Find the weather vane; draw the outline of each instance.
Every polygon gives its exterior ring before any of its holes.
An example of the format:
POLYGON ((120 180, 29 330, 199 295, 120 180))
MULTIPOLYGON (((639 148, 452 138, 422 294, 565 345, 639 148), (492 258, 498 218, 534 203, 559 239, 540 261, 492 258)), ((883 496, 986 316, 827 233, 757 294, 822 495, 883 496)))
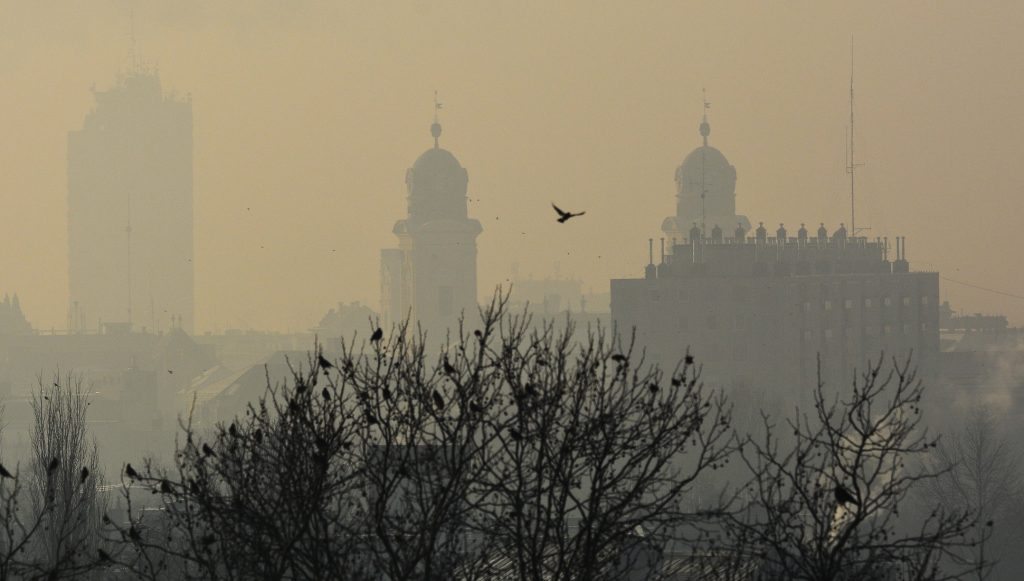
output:
POLYGON ((434 94, 434 122, 436 123, 438 120, 438 111, 443 108, 443 103, 439 101, 438 97, 438 93, 435 89, 434 94))

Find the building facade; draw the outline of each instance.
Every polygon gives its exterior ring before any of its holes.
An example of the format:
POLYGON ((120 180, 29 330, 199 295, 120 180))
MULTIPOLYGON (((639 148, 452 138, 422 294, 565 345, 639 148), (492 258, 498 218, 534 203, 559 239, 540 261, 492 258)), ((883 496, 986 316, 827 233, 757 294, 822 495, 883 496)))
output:
POLYGON ((441 125, 436 121, 430 126, 435 145, 420 156, 406 173, 408 216, 394 224, 393 232, 398 237, 398 247, 381 251, 381 297, 382 317, 385 325, 399 324, 409 318, 435 336, 455 327, 461 315, 474 316, 477 308, 476 237, 483 231, 479 221, 468 216, 468 173, 451 152, 439 147, 441 125))
POLYGON ((939 351, 939 277, 935 272, 912 272, 905 257, 900 251, 890 262, 888 242, 876 239, 835 237, 790 236, 710 239, 701 237, 696 230, 694 239, 676 245, 655 264, 652 256, 643 278, 611 280, 612 318, 621 330, 635 329, 638 342, 655 361, 671 367, 689 351, 704 367, 704 380, 721 385, 810 388, 817 382, 819 361, 822 380, 833 385, 851 382, 855 370, 865 371, 869 360, 877 362, 882 354, 902 358, 911 354, 924 378, 935 372, 939 351))
POLYGON ((68 133, 69 330, 98 330, 106 323, 126 323, 131 327, 158 329, 179 328, 191 334, 194 329, 193 221, 193 126, 191 101, 163 92, 158 73, 137 69, 121 77, 110 90, 94 93, 96 102, 80 129, 68 133))

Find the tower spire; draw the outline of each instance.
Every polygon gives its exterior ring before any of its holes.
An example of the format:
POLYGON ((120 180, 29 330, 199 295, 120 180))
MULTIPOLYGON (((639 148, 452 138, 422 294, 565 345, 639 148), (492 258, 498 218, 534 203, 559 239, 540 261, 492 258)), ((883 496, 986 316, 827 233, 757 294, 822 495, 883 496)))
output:
POLYGON ((436 89, 434 92, 434 113, 433 122, 431 126, 431 133, 434 139, 434 147, 439 149, 439 137, 441 133, 441 127, 438 116, 438 111, 443 108, 443 104, 439 101, 436 89))
POLYGON ((706 94, 706 89, 702 88, 703 118, 699 130, 703 138, 703 146, 707 147, 708 143, 708 136, 710 133, 710 127, 707 116, 707 111, 710 107, 711 103, 707 101, 706 94))

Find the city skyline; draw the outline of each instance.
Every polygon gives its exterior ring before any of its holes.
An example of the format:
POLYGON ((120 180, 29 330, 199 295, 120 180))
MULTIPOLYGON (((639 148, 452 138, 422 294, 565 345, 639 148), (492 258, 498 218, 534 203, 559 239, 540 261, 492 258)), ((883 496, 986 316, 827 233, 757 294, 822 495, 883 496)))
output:
MULTIPOLYGON (((471 171, 470 213, 485 225, 479 244, 479 296, 508 279, 511 264, 540 277, 560 269, 600 293, 611 278, 636 276, 649 239, 674 207, 672 171, 700 141, 701 89, 707 87, 714 142, 737 169, 738 211, 766 224, 826 221, 832 230, 849 215, 845 158, 850 34, 856 39, 858 108, 859 209, 870 236, 907 235, 912 263, 942 273, 941 297, 958 309, 1006 314, 1014 325, 1024 318, 1020 299, 970 288, 947 278, 1017 295, 1024 286, 1010 247, 985 237, 1015 230, 1014 196, 1024 177, 1014 172, 1012 140, 1024 120, 1010 105, 1019 88, 997 76, 1023 50, 1017 39, 1001 44, 1021 10, 919 13, 905 7, 889 8, 891 19, 875 19, 881 5, 845 9, 724 7, 714 11, 680 7, 647 13, 604 8, 530 6, 524 15, 443 4, 394 16, 384 8, 339 7, 309 1, 290 10, 263 4, 202 9, 186 2, 177 10, 143 4, 134 9, 137 54, 159 66, 164 85, 193 95, 196 139, 196 273, 197 331, 231 328, 305 329, 336 302, 359 300, 379 310, 377 249, 393 244, 389 226, 403 211, 403 172, 423 147, 423 127, 431 119, 433 90, 441 91, 447 145, 471 171), (551 201, 589 211, 585 221, 556 229, 549 216, 551 201), (829 24, 786 39, 787 19, 799 14, 829 24), (375 39, 358 27, 336 29, 347 17, 377 23, 375 39), (324 283, 297 290, 286 281, 315 275, 324 283), (695 23, 677 38, 666 15, 695 23), (200 51, 227 49, 223 59, 199 59, 200 51), (538 38, 528 48, 513 41, 528 30, 538 38), (583 26, 570 38, 557 33, 571 21, 583 26), (572 83, 558 77, 567 67, 575 73, 572 83)), ((90 84, 103 91, 128 64, 130 12, 118 2, 58 16, 50 6, 32 10, 10 4, 6 42, 22 48, 0 65, 11 86, 6 101, 20 113, 0 126, 10 138, 0 153, 6 207, 25 192, 38 201, 0 224, 14 241, 39 233, 28 248, 10 243, 0 253, 4 292, 19 293, 26 316, 38 328, 63 327, 66 320, 66 187, 61 136, 78 126, 91 105, 90 84), (39 38, 51 44, 47 52, 26 51, 25 31, 44 26, 39 38)))

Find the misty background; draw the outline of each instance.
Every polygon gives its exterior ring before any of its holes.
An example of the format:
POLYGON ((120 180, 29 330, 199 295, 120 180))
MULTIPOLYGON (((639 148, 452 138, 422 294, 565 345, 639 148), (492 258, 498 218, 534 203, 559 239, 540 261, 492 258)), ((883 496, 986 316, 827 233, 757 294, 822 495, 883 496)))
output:
POLYGON ((850 216, 845 164, 851 34, 855 55, 858 173, 858 223, 871 227, 868 236, 906 235, 915 268, 942 272, 941 297, 963 312, 1005 313, 1013 326, 1024 323, 1024 271, 1017 267, 1024 173, 1019 168, 1024 58, 1024 6, 1014 2, 959 3, 865 2, 841 6, 821 3, 549 2, 117 1, 73 2, 0 0, 0 204, 2 291, 19 293, 26 316, 38 329, 63 328, 67 314, 67 138, 95 103, 89 89, 106 90, 130 65, 133 52, 140 61, 157 66, 165 90, 191 94, 194 112, 196 332, 236 328, 305 330, 338 301, 358 300, 379 310, 379 249, 392 244, 391 224, 405 212, 405 170, 428 145, 435 89, 443 103, 444 143, 469 171, 470 214, 485 227, 479 242, 479 294, 509 279, 513 262, 522 275, 579 277, 590 292, 607 292, 608 278, 638 275, 663 217, 674 213, 674 167, 698 144, 702 86, 709 92, 712 145, 721 148, 738 171, 738 210, 767 224, 826 221, 831 229, 850 216), (587 212, 587 224, 562 229, 550 217, 550 201, 587 212), (948 278, 1017 295, 999 295, 952 282, 948 278))

